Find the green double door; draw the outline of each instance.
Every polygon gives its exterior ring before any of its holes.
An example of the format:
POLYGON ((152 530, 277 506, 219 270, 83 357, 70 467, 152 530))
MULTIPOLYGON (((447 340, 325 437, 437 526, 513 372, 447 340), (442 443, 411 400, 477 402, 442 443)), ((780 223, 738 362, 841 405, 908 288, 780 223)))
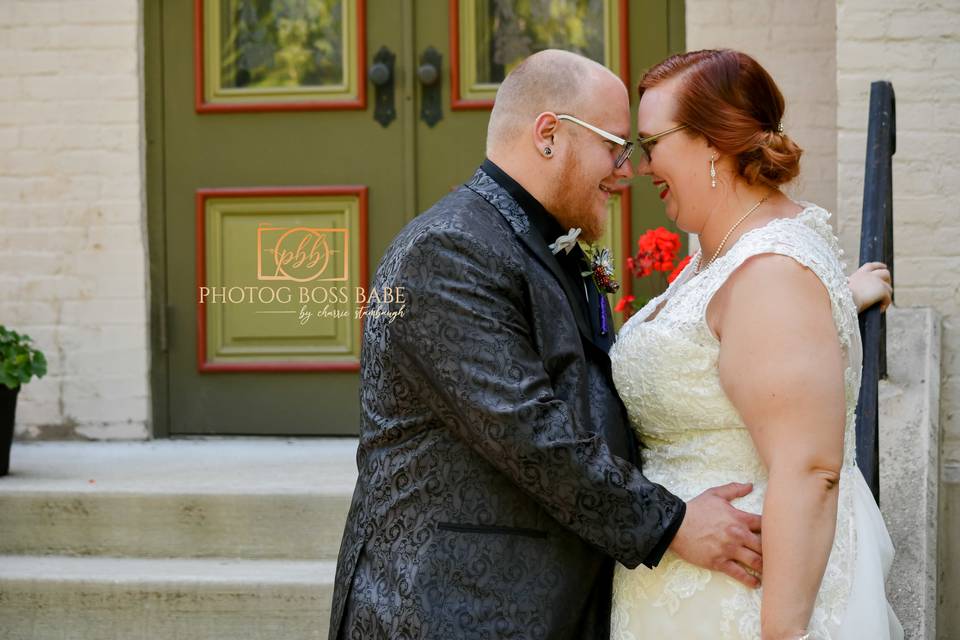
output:
MULTIPOLYGON (((682 46, 682 2, 674 0, 168 0, 145 3, 148 212, 151 257, 152 383, 156 435, 355 435, 359 422, 359 347, 369 282, 386 247, 403 225, 469 176, 483 159, 486 125, 498 81, 525 55, 548 46, 571 49, 605 62, 634 87, 643 69, 682 46)), ((608 242, 618 257, 629 251, 637 232, 660 221, 655 191, 635 184, 612 199, 608 242)))

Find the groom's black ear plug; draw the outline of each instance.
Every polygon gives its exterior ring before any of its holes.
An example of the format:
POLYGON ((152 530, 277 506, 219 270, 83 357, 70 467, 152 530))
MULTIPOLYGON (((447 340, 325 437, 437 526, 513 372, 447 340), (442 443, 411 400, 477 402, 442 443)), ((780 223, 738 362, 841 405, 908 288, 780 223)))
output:
POLYGON ((543 150, 543 154, 548 157, 552 155, 552 149, 549 147, 545 147, 543 150))

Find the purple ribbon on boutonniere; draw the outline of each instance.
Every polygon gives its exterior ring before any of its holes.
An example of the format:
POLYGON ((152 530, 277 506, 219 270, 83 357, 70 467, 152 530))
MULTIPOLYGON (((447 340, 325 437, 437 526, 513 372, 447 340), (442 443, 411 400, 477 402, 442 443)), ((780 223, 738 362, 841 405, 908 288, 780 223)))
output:
POLYGON ((601 294, 599 299, 600 305, 600 315, 601 331, 601 335, 606 336, 608 332, 608 328, 606 312, 606 296, 601 294))

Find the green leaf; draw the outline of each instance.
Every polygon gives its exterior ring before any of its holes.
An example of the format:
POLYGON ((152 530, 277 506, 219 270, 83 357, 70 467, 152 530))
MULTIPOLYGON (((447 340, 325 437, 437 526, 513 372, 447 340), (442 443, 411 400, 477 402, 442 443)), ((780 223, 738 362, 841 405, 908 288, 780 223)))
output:
POLYGON ((34 365, 35 375, 39 378, 47 374, 47 361, 43 353, 37 350, 38 351, 34 351, 34 365))
POLYGON ((44 354, 40 351, 31 347, 32 339, 27 335, 18 333, 0 325, 0 383, 12 389, 30 381, 34 377, 41 377, 47 373, 47 362, 44 354))

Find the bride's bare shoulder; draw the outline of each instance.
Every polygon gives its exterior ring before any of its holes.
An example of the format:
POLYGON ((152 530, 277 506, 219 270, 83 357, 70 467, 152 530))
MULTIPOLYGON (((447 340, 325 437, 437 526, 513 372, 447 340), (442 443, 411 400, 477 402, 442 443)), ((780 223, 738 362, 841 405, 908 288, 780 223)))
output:
POLYGON ((809 268, 790 256, 778 253, 760 253, 749 257, 733 272, 711 301, 707 311, 707 321, 716 336, 721 339, 732 323, 748 323, 762 328, 771 325, 774 330, 817 317, 832 318, 830 296, 822 280, 809 268))

